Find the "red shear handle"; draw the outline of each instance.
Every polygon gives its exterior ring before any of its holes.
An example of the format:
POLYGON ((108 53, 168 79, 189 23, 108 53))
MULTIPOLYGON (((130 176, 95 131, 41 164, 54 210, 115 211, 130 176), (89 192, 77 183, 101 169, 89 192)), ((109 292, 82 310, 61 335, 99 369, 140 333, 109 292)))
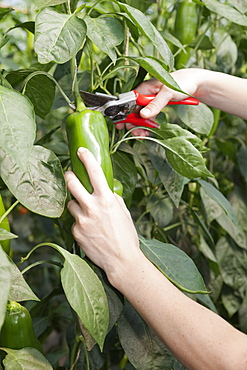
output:
MULTIPOLYGON (((132 91, 135 93, 136 100, 136 104, 138 105, 145 106, 149 104, 156 96, 156 94, 150 95, 143 95, 138 92, 135 90, 132 91)), ((196 100, 198 99, 191 97, 189 97, 180 101, 172 101, 168 102, 168 105, 178 105, 182 104, 187 105, 197 105, 199 104, 199 100, 196 100)))
POLYGON ((122 123, 130 123, 137 126, 141 126, 153 128, 159 128, 159 124, 154 121, 151 119, 144 119, 137 113, 131 113, 124 119, 123 120, 114 122, 115 124, 122 123))

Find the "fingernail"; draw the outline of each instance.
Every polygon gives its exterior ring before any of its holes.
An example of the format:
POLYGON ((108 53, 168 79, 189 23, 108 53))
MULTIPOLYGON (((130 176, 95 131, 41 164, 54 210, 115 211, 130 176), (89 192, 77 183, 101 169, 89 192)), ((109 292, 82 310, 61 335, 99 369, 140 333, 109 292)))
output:
POLYGON ((83 153, 84 151, 85 153, 86 148, 82 147, 79 147, 77 151, 78 156, 79 155, 83 153))
POLYGON ((142 109, 141 112, 143 115, 148 116, 151 114, 151 110, 148 108, 146 107, 142 109))

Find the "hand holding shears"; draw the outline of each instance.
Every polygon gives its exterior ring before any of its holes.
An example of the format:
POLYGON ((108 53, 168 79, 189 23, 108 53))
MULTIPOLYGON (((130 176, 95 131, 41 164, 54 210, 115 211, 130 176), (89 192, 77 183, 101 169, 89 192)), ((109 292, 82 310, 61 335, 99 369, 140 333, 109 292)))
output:
MULTIPOLYGON (((89 105, 89 109, 94 110, 100 111, 103 115, 108 117, 112 119, 115 124, 122 123, 130 123, 137 126, 141 126, 154 128, 158 128, 160 125, 151 119, 146 119, 142 118, 139 114, 134 112, 137 106, 145 106, 157 96, 155 94, 151 95, 144 95, 135 90, 131 91, 126 93, 119 94, 118 98, 117 96, 110 95, 99 93, 95 93, 95 94, 83 91, 79 91, 81 96, 86 105, 89 105)), ((198 105, 199 101, 195 98, 189 97, 180 101, 172 101, 168 102, 168 105, 177 105, 181 104, 188 105, 198 105)))

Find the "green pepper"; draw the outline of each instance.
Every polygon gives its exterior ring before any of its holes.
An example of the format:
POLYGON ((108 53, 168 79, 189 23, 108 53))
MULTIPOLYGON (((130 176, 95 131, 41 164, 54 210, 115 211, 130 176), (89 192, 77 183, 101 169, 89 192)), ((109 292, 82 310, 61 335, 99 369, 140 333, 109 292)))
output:
MULTIPOLYGON (((6 253, 9 255, 10 251, 10 239, 6 240, 2 240, 0 243, 0 244, 5 252, 6 253)), ((0 224, 0 228, 2 228, 8 231, 10 231, 10 227, 9 222, 7 217, 3 219, 3 220, 0 224)), ((0 196, 0 218, 5 212, 5 208, 1 194, 0 196)))
POLYGON ((43 354, 43 350, 39 341, 35 335, 31 316, 28 310, 23 306, 17 302, 11 300, 7 305, 5 319, 1 330, 0 337, 0 342, 2 347, 14 349, 21 349, 26 347, 30 347, 35 348, 43 354))
POLYGON ((72 169, 83 185, 92 194, 93 189, 85 167, 77 156, 77 151, 79 147, 85 147, 91 151, 102 168, 109 186, 112 191, 113 189, 113 171, 111 159, 109 151, 109 135, 107 125, 104 116, 100 112, 87 109, 81 101, 77 106, 77 111, 69 115, 66 121, 66 128, 72 169))
MULTIPOLYGON (((174 36, 184 45, 189 45, 195 38, 197 30, 198 20, 198 13, 197 4, 192 0, 182 0, 178 5, 175 21, 174 28, 174 36)), ((185 47, 185 51, 181 51, 175 58, 176 69, 185 68, 190 56, 189 51, 189 46, 185 47)))
POLYGON ((113 183, 113 190, 114 192, 122 197, 123 193, 123 187, 122 183, 118 180, 114 178, 113 183))

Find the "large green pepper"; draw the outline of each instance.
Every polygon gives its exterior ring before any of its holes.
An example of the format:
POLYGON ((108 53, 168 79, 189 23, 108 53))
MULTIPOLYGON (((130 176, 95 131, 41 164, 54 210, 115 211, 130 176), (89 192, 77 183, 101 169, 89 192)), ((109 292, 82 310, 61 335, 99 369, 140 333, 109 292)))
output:
POLYGON ((107 125, 104 117, 100 112, 87 109, 82 102, 77 106, 77 111, 69 115, 66 121, 66 129, 68 140, 71 162, 72 169, 83 185, 92 194, 93 189, 86 170, 77 155, 77 151, 79 147, 85 147, 91 151, 102 168, 109 186, 112 191, 113 189, 113 170, 109 150, 109 135, 107 125))
POLYGON ((10 301, 6 308, 6 313, 4 323, 1 330, 0 337, 0 342, 2 347, 14 349, 21 349, 27 347, 37 348, 36 349, 43 353, 43 350, 40 343, 35 335, 33 327, 32 320, 31 316, 29 312, 25 307, 18 303, 14 301, 10 301))
MULTIPOLYGON (((178 4, 174 28, 174 36, 179 39, 180 42, 184 45, 189 45, 195 38, 197 30, 198 20, 198 13, 197 4, 192 0, 183 0, 178 4)), ((189 51, 190 48, 187 46, 184 51, 181 51, 176 57, 175 59, 176 69, 185 68, 190 56, 189 51)))
MULTIPOLYGON (((5 252, 8 254, 10 253, 10 239, 8 240, 2 240, 0 243, 0 244, 5 252)), ((10 231, 10 227, 9 222, 7 217, 3 219, 3 220, 0 224, 0 228, 2 228, 8 231, 10 231)), ((0 196, 0 218, 5 212, 5 207, 2 198, 1 194, 0 196)))

